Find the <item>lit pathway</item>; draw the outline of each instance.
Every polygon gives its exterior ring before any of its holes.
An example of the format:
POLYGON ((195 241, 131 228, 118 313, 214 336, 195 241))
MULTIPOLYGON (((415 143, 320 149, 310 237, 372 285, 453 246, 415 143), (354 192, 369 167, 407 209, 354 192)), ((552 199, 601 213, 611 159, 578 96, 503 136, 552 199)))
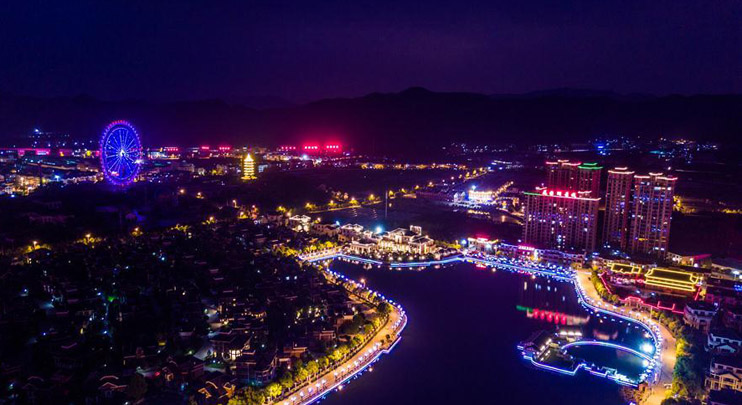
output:
POLYGON ((342 389, 343 384, 365 370, 383 354, 389 353, 401 338, 399 336, 407 324, 407 318, 405 312, 396 305, 392 305, 392 310, 386 323, 362 348, 344 362, 312 379, 307 383, 301 385, 292 390, 289 395, 284 395, 281 400, 268 402, 269 404, 284 405, 306 405, 315 402, 337 388, 342 389), (392 344, 386 342, 386 335, 392 336, 392 344))
MULTIPOLYGON (((576 283, 577 296, 585 295, 583 302, 597 310, 633 320, 648 327, 662 344, 659 357, 660 369, 659 376, 650 384, 651 392, 649 397, 644 403, 650 405, 659 405, 668 395, 672 381, 676 358, 676 341, 669 331, 658 322, 648 319, 648 315, 626 307, 616 307, 600 298, 594 286, 590 280, 590 271, 571 272, 567 274, 549 269, 531 267, 527 265, 510 263, 506 260, 501 261, 493 258, 484 258, 462 255, 439 261, 434 261, 410 263, 391 263, 390 268, 414 268, 460 261, 476 263, 513 271, 544 275, 576 283)), ((343 254, 341 249, 334 249, 330 251, 319 252, 301 258, 310 262, 339 258, 382 265, 382 262, 343 254)))
MULTIPOLYGON (((648 399, 643 403, 650 405, 658 405, 666 398, 669 393, 669 387, 672 382, 674 368, 676 360, 676 343, 675 339, 669 331, 663 326, 657 322, 660 327, 660 331, 663 339, 663 344, 661 354, 661 368, 660 375, 657 381, 651 385, 651 393, 648 399)), ((576 278, 589 298, 599 302, 604 302, 599 296, 595 287, 590 279, 590 271, 579 271, 576 278)))

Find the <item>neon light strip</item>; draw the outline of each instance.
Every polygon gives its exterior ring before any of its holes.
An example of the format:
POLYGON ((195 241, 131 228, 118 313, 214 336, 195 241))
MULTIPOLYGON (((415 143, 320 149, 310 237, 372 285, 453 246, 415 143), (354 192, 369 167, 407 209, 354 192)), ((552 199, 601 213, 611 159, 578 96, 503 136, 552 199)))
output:
MULTIPOLYGON (((624 320, 628 323, 635 323, 641 325, 652 337, 654 344, 654 358, 649 358, 650 364, 646 371, 652 371, 655 365, 660 363, 661 345, 663 341, 656 324, 648 320, 649 324, 645 324, 642 320, 626 316, 618 312, 602 308, 593 304, 577 281, 575 271, 570 271, 566 274, 527 267, 502 263, 470 256, 458 256, 440 261, 418 262, 412 264, 417 266, 424 264, 430 265, 450 263, 458 261, 473 263, 480 263, 497 268, 536 275, 542 275, 574 283, 579 302, 587 308, 597 313, 603 313, 624 320)), ((337 258, 344 258, 375 264, 384 264, 379 261, 334 252, 330 254, 311 258, 310 261, 326 260, 337 258)), ((581 364, 591 374, 611 379, 622 385, 635 386, 637 384, 622 379, 617 376, 609 376, 605 373, 598 372, 581 364)), ((531 362, 539 367, 567 374, 574 375, 579 367, 573 371, 567 371, 543 364, 537 362, 531 358, 531 362)), ((605 345, 636 354, 646 360, 646 356, 623 346, 612 344, 605 345)), ((396 268, 411 267, 416 266, 405 266, 405 263, 392 263, 396 268)), ((332 272, 346 280, 345 276, 332 272)), ((642 381, 648 377, 642 374, 642 381)), ((558 266, 557 269, 568 270, 558 266)))
MULTIPOLYGON (((573 282, 573 277, 565 273, 561 273, 557 270, 553 271, 532 268, 524 266, 509 264, 491 260, 467 256, 457 256, 439 260, 435 260, 423 262, 393 262, 388 265, 393 268, 403 268, 426 267, 436 265, 448 264, 458 262, 465 262, 477 264, 483 264, 492 267, 513 271, 551 277, 564 281, 573 282)), ((308 255, 303 256, 299 256, 299 258, 308 262, 312 263, 325 260, 330 260, 338 258, 370 264, 377 265, 386 265, 382 261, 336 252, 325 254, 313 257, 308 255)), ((565 271, 562 267, 558 267, 558 269, 565 271)))
MULTIPOLYGON (((674 303, 672 307, 662 307, 659 301, 656 305, 654 305, 646 302, 640 297, 631 296, 626 298, 620 299, 621 302, 625 304, 634 301, 638 301, 642 305, 648 307, 652 309, 669 311, 673 313, 682 315, 685 312, 677 310, 674 303)), ((604 279, 604 275, 600 273, 599 277, 605 288, 613 295, 614 293, 607 282, 604 279)), ((696 294, 696 300, 700 292, 700 288, 696 294)))
POLYGON ((582 345, 591 346, 597 346, 613 348, 619 350, 628 352, 642 358, 643 359, 651 362, 653 359, 645 353, 642 353, 631 348, 613 343, 593 340, 583 340, 569 343, 560 347, 563 349, 567 349, 571 347, 584 346, 582 345))

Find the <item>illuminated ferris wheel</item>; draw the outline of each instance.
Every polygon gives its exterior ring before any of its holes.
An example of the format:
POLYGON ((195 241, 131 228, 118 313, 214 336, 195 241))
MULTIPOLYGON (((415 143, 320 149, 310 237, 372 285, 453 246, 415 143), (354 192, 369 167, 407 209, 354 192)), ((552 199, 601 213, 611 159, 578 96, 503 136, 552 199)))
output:
POLYGON ((113 184, 122 186, 130 184, 136 177, 139 171, 142 160, 142 149, 139 137, 134 127, 128 121, 114 121, 105 128, 102 135, 100 143, 100 150, 101 168, 107 180, 113 184))

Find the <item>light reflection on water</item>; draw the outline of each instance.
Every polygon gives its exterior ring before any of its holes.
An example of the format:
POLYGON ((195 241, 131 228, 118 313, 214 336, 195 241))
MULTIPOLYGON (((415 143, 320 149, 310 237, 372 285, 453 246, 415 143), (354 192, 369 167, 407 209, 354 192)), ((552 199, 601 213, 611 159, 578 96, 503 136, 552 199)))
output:
POLYGON ((336 404, 390 404, 466 402, 497 403, 493 400, 507 394, 508 404, 622 404, 618 385, 610 381, 583 375, 567 377, 535 369, 525 364, 515 346, 538 329, 555 329, 556 323, 527 316, 523 307, 546 309, 568 315, 566 326, 593 329, 591 325, 595 322, 577 302, 573 287, 567 283, 498 271, 494 273, 463 263, 434 270, 416 272, 379 269, 364 270, 361 266, 336 261, 332 268, 353 278, 365 278, 369 286, 403 305, 409 317, 409 324, 398 347, 374 365, 374 373, 367 373, 346 387, 342 393, 329 395, 325 403, 336 404), (524 282, 541 285, 540 290, 524 290, 524 282))

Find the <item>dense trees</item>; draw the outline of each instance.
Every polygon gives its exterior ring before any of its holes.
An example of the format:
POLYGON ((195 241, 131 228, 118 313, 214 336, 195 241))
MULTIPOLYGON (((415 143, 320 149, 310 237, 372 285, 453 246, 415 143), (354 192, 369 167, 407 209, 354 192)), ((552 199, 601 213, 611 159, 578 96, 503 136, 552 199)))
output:
POLYGON ((265 392, 263 390, 250 386, 240 390, 229 400, 228 405, 261 405, 265 402, 267 397, 265 392))
POLYGON ((701 397, 705 394, 704 381, 706 368, 710 361, 709 355, 704 349, 704 340, 702 335, 696 331, 684 325, 681 319, 676 315, 664 312, 652 311, 651 315, 666 327, 676 339, 676 354, 677 358, 675 367, 671 393, 678 398, 666 403, 672 405, 695 404, 694 400, 701 397))
POLYGON ((619 296, 610 292, 598 275, 597 271, 592 271, 590 279, 594 286, 599 296, 604 300, 609 302, 613 304, 619 304, 621 301, 619 296))

